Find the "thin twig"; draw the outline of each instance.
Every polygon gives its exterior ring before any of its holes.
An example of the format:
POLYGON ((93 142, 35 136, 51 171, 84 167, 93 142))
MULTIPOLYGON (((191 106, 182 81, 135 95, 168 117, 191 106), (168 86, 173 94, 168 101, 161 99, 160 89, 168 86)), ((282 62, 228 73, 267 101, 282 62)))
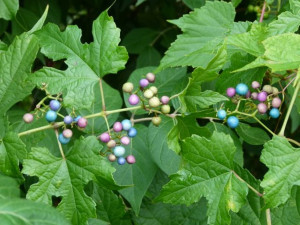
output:
POLYGON ((56 135, 59 148, 61 155, 64 160, 66 160, 62 147, 60 142, 58 138, 59 138, 58 135, 59 137, 58 131, 59 130, 55 129, 55 133, 56 135))
POLYGON ((262 23, 263 21, 264 16, 266 7, 266 1, 264 1, 264 2, 261 14, 259 22, 262 23))

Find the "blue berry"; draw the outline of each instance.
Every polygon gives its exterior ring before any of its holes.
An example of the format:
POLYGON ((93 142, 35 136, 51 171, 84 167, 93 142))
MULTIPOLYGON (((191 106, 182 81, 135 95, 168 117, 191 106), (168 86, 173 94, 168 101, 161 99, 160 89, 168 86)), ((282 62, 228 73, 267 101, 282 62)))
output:
POLYGON ((64 117, 64 123, 67 124, 71 124, 73 122, 73 118, 70 116, 68 115, 64 117))
POLYGON ((114 155, 118 157, 120 157, 124 155, 125 153, 125 148, 122 146, 116 146, 113 151, 114 155))
POLYGON ((58 138, 60 143, 62 144, 66 144, 70 142, 70 138, 68 138, 64 137, 62 133, 58 135, 60 136, 58 138))
POLYGON ((117 161, 118 164, 120 165, 124 165, 126 162, 125 158, 121 157, 119 157, 117 161))
POLYGON ((57 116, 57 113, 55 111, 51 110, 47 111, 47 112, 45 117, 48 122, 52 122, 56 120, 57 116))
POLYGON ((129 129, 128 132, 128 136, 132 138, 136 136, 137 134, 137 130, 133 127, 129 129))
POLYGON ((49 105, 50 107, 53 111, 57 111, 60 107, 61 105, 59 101, 55 100, 51 100, 49 105))
POLYGON ((276 108, 272 108, 269 113, 270 117, 275 119, 279 117, 280 113, 278 109, 276 108))
POLYGON ((81 116, 78 116, 72 120, 77 123, 80 118, 81 118, 81 116))
POLYGON ((242 83, 241 83, 237 85, 236 88, 236 93, 240 95, 245 96, 247 94, 248 90, 249 90, 247 85, 242 83))
POLYGON ((236 128, 238 126, 239 122, 238 118, 234 116, 230 116, 229 118, 228 116, 227 123, 230 128, 236 128))
POLYGON ((123 130, 124 130, 128 131, 132 126, 131 122, 129 121, 131 120, 126 119, 121 122, 122 124, 123 130))
POLYGON ((225 110, 222 109, 217 112, 217 116, 220 120, 224 120, 225 119, 227 114, 225 110))

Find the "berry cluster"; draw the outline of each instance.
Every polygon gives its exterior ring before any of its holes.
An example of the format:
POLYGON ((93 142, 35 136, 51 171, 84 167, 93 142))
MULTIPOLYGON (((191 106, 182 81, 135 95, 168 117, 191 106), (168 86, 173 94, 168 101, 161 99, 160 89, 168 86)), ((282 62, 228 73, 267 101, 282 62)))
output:
POLYGON ((137 130, 132 126, 130 120, 126 119, 121 122, 115 122, 112 129, 111 128, 111 132, 107 132, 103 133, 98 137, 102 142, 106 144, 109 150, 107 151, 112 152, 112 153, 108 155, 108 159, 112 162, 116 160, 119 165, 122 165, 126 163, 133 164, 136 162, 135 157, 132 155, 128 155, 125 160, 124 156, 125 154, 125 149, 122 145, 129 145, 131 141, 130 138, 134 138, 137 134, 137 130))
MULTIPOLYGON (((73 117, 69 115, 63 116, 58 113, 61 107, 61 104, 58 100, 54 99, 50 101, 49 106, 44 106, 50 110, 46 111, 45 118, 48 122, 55 122, 58 116, 58 115, 62 117, 63 117, 64 124, 63 128, 64 128, 63 132, 59 134, 58 139, 61 144, 65 144, 69 143, 73 134, 72 130, 67 127, 69 126, 72 128, 75 124, 80 128, 85 128, 87 125, 87 119, 83 117, 79 116, 78 116, 74 118, 73 117)), ((24 114, 23 119, 26 123, 30 123, 32 122, 34 118, 33 114, 29 113, 25 113, 27 114, 24 114)), ((41 110, 40 107, 37 107, 38 110, 41 110)))
MULTIPOLYGON (((129 93, 130 95, 128 99, 129 104, 132 105, 138 105, 141 101, 143 105, 145 110, 151 111, 159 109, 163 114, 169 114, 171 110, 170 105, 168 105, 170 98, 167 96, 163 96, 159 99, 158 95, 158 91, 157 87, 153 86, 149 87, 150 83, 154 83, 155 81, 155 75, 152 73, 147 73, 145 78, 141 79, 139 82, 139 87, 140 88, 135 91, 134 90, 134 85, 130 82, 125 83, 122 88, 124 92, 129 93), (147 108, 149 105, 150 109, 147 108)), ((152 118, 152 123, 157 126, 161 123, 161 119, 157 114, 156 116, 152 118)))
MULTIPOLYGON (((260 85, 258 81, 253 81, 251 85, 253 92, 250 91, 248 86, 242 83, 238 84, 235 88, 229 87, 226 92, 227 96, 231 98, 233 102, 237 102, 241 100, 250 100, 257 104, 256 106, 257 110, 260 114, 265 114, 269 109, 269 116, 274 119, 278 118, 280 114, 279 107, 281 106, 282 102, 278 96, 279 92, 277 88, 270 85, 264 85, 262 89, 260 89, 260 85)), ((239 123, 239 119, 235 116, 231 116, 227 118, 227 123, 230 128, 236 128, 239 123)), ((217 117, 221 120, 225 120, 227 113, 224 109, 220 109, 217 113, 217 117)))

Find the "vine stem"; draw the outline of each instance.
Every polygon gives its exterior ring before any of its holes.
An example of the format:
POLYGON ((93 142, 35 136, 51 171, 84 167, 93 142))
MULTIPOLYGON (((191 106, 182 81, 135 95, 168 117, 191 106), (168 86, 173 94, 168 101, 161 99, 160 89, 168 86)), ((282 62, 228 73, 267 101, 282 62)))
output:
POLYGON ((61 155, 64 160, 66 160, 64 153, 62 148, 61 143, 60 144, 58 137, 59 139, 58 135, 59 137, 58 131, 59 130, 55 129, 55 133, 56 135, 59 148, 61 155))
POLYGON ((272 225, 271 219, 271 215, 270 208, 266 209, 266 215, 267 225, 272 225))
POLYGON ((262 23, 263 21, 264 16, 266 7, 266 1, 264 1, 264 2, 261 14, 259 22, 262 23))
POLYGON ((300 88, 300 82, 298 81, 294 92, 287 112, 282 126, 280 131, 278 135, 280 136, 284 136, 285 128, 286 130, 287 123, 293 107, 297 96, 300 88))

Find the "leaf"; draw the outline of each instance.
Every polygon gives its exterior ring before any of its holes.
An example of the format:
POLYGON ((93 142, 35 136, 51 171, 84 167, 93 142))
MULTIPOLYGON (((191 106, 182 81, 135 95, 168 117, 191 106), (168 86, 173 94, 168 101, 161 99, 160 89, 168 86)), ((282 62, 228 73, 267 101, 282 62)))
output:
POLYGON ((151 42, 155 39, 159 32, 155 30, 148 28, 136 28, 138 29, 133 29, 128 33, 127 33, 122 42, 122 45, 126 46, 126 48, 129 53, 136 54, 141 54, 147 47, 151 47, 151 42))
POLYGON ((38 41, 33 35, 29 35, 25 33, 19 37, 17 36, 7 50, 0 54, 0 83, 1 81, 0 98, 1 106, 0 111, 0 115, 2 115, 12 106, 24 98, 29 95, 34 87, 35 86, 26 80, 30 74, 31 70, 31 66, 35 58, 39 48, 38 45, 38 41))
POLYGON ((193 10, 193 9, 202 7, 205 3, 205 0, 183 0, 183 1, 189 8, 193 10))
POLYGON ((142 51, 137 60, 137 68, 140 68, 150 66, 158 66, 160 61, 161 57, 160 53, 155 48, 151 47, 147 47, 142 51))
POLYGON ((70 223, 57 211, 53 208, 44 204, 33 202, 28 200, 20 199, 15 199, 7 201, 6 199, 0 199, 0 220, 2 224, 9 225, 39 225, 42 223, 52 225, 70 225, 70 223))
POLYGON ((201 82, 198 82, 193 79, 190 79, 190 81, 188 85, 184 91, 179 95, 179 97, 181 104, 181 110, 184 112, 197 112, 199 108, 206 108, 212 105, 222 101, 227 101, 228 99, 224 96, 216 92, 209 90, 207 90, 203 92, 201 92, 201 82))
POLYGON ((300 64, 300 58, 299 56, 300 48, 298 44, 300 40, 300 36, 296 34, 288 33, 287 34, 283 34, 268 38, 263 43, 265 50, 264 55, 259 57, 251 63, 237 70, 238 72, 262 66, 266 66, 272 69, 272 71, 282 71, 292 69, 297 69, 300 64))
POLYGON ((244 141, 252 145, 262 145, 266 142, 270 140, 270 138, 266 132, 260 128, 256 127, 253 127, 248 124, 243 123, 239 123, 239 125, 236 129, 236 131, 240 137, 241 137, 245 140, 244 141))
POLYGON ((50 5, 47 5, 45 10, 43 14, 39 20, 37 22, 28 33, 30 34, 38 30, 40 30, 43 26, 48 14, 49 6, 50 5))
POLYGON ((167 51, 161 62, 160 68, 180 66, 189 66, 206 68, 209 62, 214 58, 218 51, 222 46, 225 38, 230 32, 233 27, 235 13, 234 8, 231 3, 221 2, 215 1, 217 2, 206 2, 206 5, 176 20, 169 21, 177 26, 182 30, 183 34, 177 36, 176 40, 167 51))
POLYGON ((93 34, 94 42, 87 44, 82 44, 80 40, 81 36, 81 30, 76 26, 68 26, 64 32, 60 31, 58 26, 53 24, 48 24, 41 30, 36 33, 40 41, 42 48, 42 53, 54 60, 59 60, 66 59, 65 63, 68 65, 68 69, 63 71, 54 68, 46 67, 36 72, 31 78, 34 83, 39 86, 46 82, 48 90, 51 94, 63 93, 64 97, 64 102, 67 107, 72 107, 79 109, 90 107, 95 100, 94 86, 99 83, 99 79, 110 73, 116 73, 121 69, 123 69, 128 58, 125 47, 119 47, 118 44, 120 41, 120 30, 116 27, 112 17, 109 17, 106 10, 93 22, 93 34))
POLYGON ((0 142, 0 171, 5 175, 12 177, 17 178, 20 183, 23 179, 23 177, 20 171, 19 166, 19 162, 26 157, 27 153, 26 148, 24 144, 19 138, 17 134, 12 132, 8 132, 0 142))
POLYGON ((99 185, 110 188, 115 186, 112 174, 115 170, 99 153, 102 147, 96 139, 95 137, 89 137, 85 139, 82 138, 76 141, 73 147, 66 156, 66 159, 55 157, 45 148, 32 148, 28 158, 24 160, 23 169, 23 173, 31 176, 35 176, 39 177, 39 182, 30 186, 30 188, 27 194, 27 198, 34 201, 43 202, 52 205, 52 196, 63 197, 57 208, 69 220, 74 224, 85 224, 88 218, 92 218, 96 217, 95 202, 84 193, 84 186, 91 180, 96 181, 99 185))
POLYGON ((154 177, 157 170, 157 166, 155 164, 151 159, 150 151, 149 146, 146 135, 148 130, 147 127, 140 125, 136 125, 139 135, 132 139, 132 148, 126 150, 126 154, 133 154, 137 160, 135 164, 116 165, 116 171, 114 174, 117 183, 124 185, 131 185, 133 186, 119 191, 125 198, 130 204, 132 208, 136 215, 138 215, 143 198, 154 177))
POLYGON ((290 6, 291 9, 293 13, 299 15, 300 13, 300 4, 298 0, 289 0, 290 6))
POLYGON ((20 191, 18 182, 14 179, 10 177, 4 176, 0 174, 0 201, 4 199, 9 200, 11 199, 20 197, 20 191))
POLYGON ((265 175, 261 185, 264 189, 264 198, 266 203, 266 207, 274 208, 286 202, 290 198, 291 194, 292 187, 295 185, 299 185, 300 163, 299 159, 300 157, 300 153, 299 148, 292 147, 290 143, 283 137, 273 136, 273 139, 267 142, 264 146, 260 160, 270 169, 265 175))
POLYGON ((300 23, 300 15, 296 15, 288 11, 281 13, 278 17, 278 19, 272 22, 268 25, 268 32, 270 36, 273 36, 285 33, 293 33, 297 31, 299 27, 300 23))
POLYGON ((10 20, 15 16, 17 12, 19 7, 19 3, 18 0, 0 0, 0 18, 2 18, 6 20, 10 20))
POLYGON ((210 139, 208 139, 195 135, 184 140, 182 146, 182 153, 184 164, 183 168, 178 172, 170 177, 171 181, 165 186, 157 200, 162 200, 167 203, 180 204, 184 204, 189 205, 200 200, 203 195, 208 201, 208 224, 230 224, 230 218, 229 211, 238 212, 244 204, 248 191, 247 185, 237 179, 233 171, 235 166, 233 159, 236 149, 230 136, 220 133, 214 132, 210 139))

